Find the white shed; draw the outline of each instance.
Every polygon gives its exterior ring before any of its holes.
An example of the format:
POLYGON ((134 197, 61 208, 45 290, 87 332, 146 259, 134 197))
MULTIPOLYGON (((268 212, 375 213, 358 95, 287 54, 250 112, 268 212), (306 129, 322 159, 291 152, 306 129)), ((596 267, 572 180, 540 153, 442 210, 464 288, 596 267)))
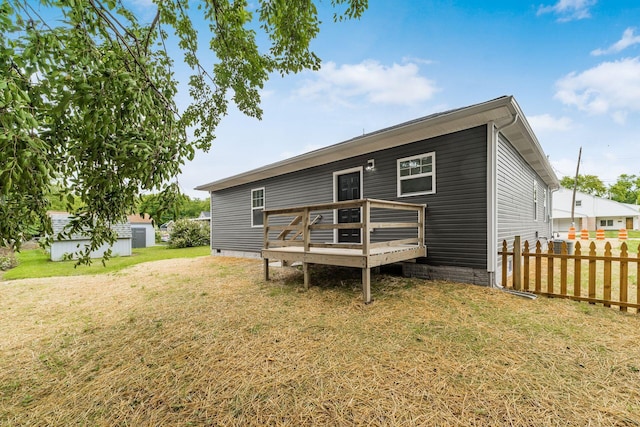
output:
POLYGON ((136 214, 127 216, 131 226, 132 240, 132 248, 141 248, 153 246, 155 245, 155 229, 153 223, 153 221, 149 215, 145 214, 139 215, 136 214))
MULTIPOLYGON (((88 236, 81 234, 72 235, 68 239, 62 240, 57 239, 58 234, 63 231, 65 226, 70 222, 70 216, 68 213, 50 213, 54 239, 50 248, 50 259, 53 261, 59 261, 63 260, 65 254, 77 252, 84 249, 90 242, 88 236)), ((112 229, 117 233, 118 237, 115 243, 111 246, 112 256, 131 256, 132 240, 131 225, 127 222, 112 225, 112 229)), ((109 245, 105 244, 97 250, 91 252, 91 258, 101 258, 106 250, 109 249, 109 245)))

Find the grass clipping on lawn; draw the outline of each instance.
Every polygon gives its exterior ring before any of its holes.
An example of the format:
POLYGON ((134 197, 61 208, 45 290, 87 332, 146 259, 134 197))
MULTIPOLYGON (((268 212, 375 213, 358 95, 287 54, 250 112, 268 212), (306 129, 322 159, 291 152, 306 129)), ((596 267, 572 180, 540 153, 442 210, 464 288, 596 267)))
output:
POLYGON ((219 257, 208 257, 144 263, 119 273, 96 276, 40 279, 0 282, 0 425, 197 425, 254 426, 347 425, 392 426, 423 425, 640 425, 640 316, 588 304, 542 298, 532 301, 478 286, 373 275, 372 291, 376 302, 365 306, 361 301, 359 270, 316 267, 312 270, 313 287, 304 293, 301 272, 294 268, 272 269, 272 282, 262 282, 261 262, 219 257))

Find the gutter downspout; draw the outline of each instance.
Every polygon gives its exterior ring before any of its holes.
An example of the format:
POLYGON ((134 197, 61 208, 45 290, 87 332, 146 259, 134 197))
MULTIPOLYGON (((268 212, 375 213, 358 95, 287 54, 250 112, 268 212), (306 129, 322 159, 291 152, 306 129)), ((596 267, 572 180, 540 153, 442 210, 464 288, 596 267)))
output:
POLYGON ((500 132, 509 127, 514 125, 519 119, 519 115, 517 112, 512 115, 512 120, 501 127, 497 127, 493 121, 488 123, 487 130, 487 205, 488 209, 487 216, 487 269, 489 277, 489 287, 503 288, 496 281, 496 275, 498 255, 498 237, 497 233, 498 227, 497 204, 497 152, 499 136, 500 132))
POLYGON ((554 229, 553 220, 554 222, 553 211, 553 194, 559 190, 560 189, 556 188, 551 189, 550 187, 549 196, 549 201, 548 199, 549 207, 549 222, 551 230, 551 234, 552 240, 556 237, 555 235, 558 231, 554 229))

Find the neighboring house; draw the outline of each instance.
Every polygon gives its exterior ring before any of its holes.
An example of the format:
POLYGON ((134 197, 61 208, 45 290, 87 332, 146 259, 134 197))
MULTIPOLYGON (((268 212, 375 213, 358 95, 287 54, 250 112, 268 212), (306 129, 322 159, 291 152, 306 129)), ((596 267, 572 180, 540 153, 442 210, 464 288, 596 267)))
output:
POLYGON ((174 219, 160 225, 159 228, 161 232, 165 232, 170 233, 175 223, 174 219))
POLYGON ((163 242, 168 242, 170 238, 170 235, 173 229, 175 223, 174 219, 160 225, 159 228, 162 243, 163 242))
MULTIPOLYGON (((81 234, 72 235, 69 239, 61 240, 57 238, 58 234, 63 231, 65 227, 70 221, 70 215, 67 213, 61 213, 48 213, 52 220, 53 238, 50 249, 50 257, 52 261, 58 261, 63 260, 65 254, 77 252, 83 250, 90 242, 88 236, 81 234)), ((130 256, 132 243, 131 225, 128 223, 113 224, 112 228, 118 235, 116 242, 111 246, 112 256, 130 256)), ((101 258, 110 245, 105 244, 97 250, 91 252, 90 258, 101 258)))
POLYGON ((192 220, 199 221, 210 221, 210 212, 208 211, 201 211, 198 217, 197 218, 193 218, 192 220))
MULTIPOLYGON (((402 264, 405 274, 424 278, 443 279, 493 286, 500 278, 501 259, 498 255, 503 238, 512 243, 515 234, 529 241, 551 238, 552 230, 550 221, 551 191, 559 187, 559 182, 548 160, 515 99, 511 96, 424 117, 374 132, 234 176, 199 186, 198 190, 209 191, 211 198, 212 254, 259 257, 263 246, 262 210, 331 202, 345 199, 338 196, 348 194, 347 199, 368 198, 426 204, 426 257, 402 264)), ((330 212, 320 220, 329 223, 337 222, 336 215, 330 212)), ((340 242, 336 232, 333 239, 340 242)))
POLYGON ((131 225, 132 241, 132 248, 141 248, 153 246, 155 245, 155 229, 153 225, 153 221, 148 214, 139 215, 139 214, 128 215, 128 220, 131 225))
MULTIPOLYGON (((630 229, 638 229, 640 225, 640 206, 626 204, 576 191, 574 211, 575 230, 585 229, 591 231, 599 229, 609 230, 630 229)), ((571 206, 573 198, 573 189, 561 188, 553 194, 553 232, 566 233, 571 225, 571 206)))

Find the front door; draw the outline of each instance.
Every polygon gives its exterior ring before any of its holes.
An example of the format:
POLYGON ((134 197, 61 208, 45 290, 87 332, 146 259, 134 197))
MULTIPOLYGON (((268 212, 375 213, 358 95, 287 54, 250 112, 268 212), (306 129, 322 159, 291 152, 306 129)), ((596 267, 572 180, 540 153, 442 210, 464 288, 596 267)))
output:
POLYGON ((629 229, 633 229, 633 218, 626 218, 626 228, 629 229))
MULTIPOLYGON (((361 198, 360 189, 360 171, 337 175, 336 186, 337 184, 337 201, 357 200, 361 198)), ((338 209, 337 215, 338 219, 338 223, 357 223, 361 222, 361 215, 360 208, 350 208, 348 209, 338 209)), ((338 229, 338 243, 360 243, 361 239, 361 229, 338 229)))

